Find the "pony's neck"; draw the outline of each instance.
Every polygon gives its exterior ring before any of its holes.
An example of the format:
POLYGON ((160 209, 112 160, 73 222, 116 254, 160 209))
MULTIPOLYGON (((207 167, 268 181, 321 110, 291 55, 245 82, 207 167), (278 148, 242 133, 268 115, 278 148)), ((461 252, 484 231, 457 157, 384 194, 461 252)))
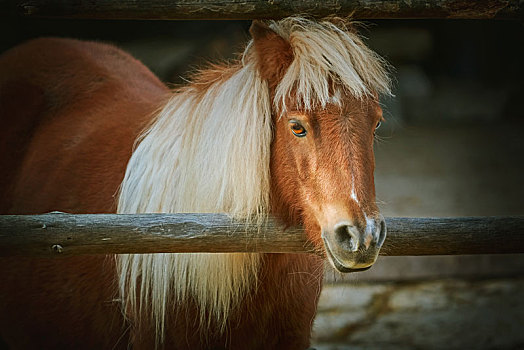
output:
POLYGON ((197 83, 176 92, 141 137, 138 146, 130 159, 120 193, 118 211, 133 213, 156 212, 224 212, 241 219, 257 219, 266 215, 269 201, 269 163, 271 137, 271 105, 267 84, 260 79, 252 64, 239 68, 226 79, 219 79, 202 90, 197 83))
MULTIPOLYGON (((254 65, 249 64, 233 69, 209 72, 217 78, 210 84, 202 85, 197 82, 183 89, 176 91, 142 136, 128 164, 119 197, 118 213, 146 213, 215 212, 226 213, 238 219, 261 221, 266 218, 269 202, 269 166, 271 137, 271 107, 267 84, 260 79, 254 65)), ((138 255, 118 255, 120 291, 126 312, 155 323, 157 334, 163 337, 166 311, 169 305, 194 300, 200 309, 202 320, 209 315, 223 327, 228 315, 256 279, 260 258, 258 254, 160 254, 138 255)))

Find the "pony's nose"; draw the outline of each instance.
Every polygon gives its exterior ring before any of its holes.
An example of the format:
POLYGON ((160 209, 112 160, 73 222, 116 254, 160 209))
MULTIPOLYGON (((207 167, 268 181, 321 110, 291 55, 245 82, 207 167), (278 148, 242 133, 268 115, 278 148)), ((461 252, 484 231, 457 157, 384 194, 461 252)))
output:
POLYGON ((384 242, 386 235, 386 225, 384 219, 380 214, 372 218, 366 217, 364 222, 357 223, 350 219, 346 216, 339 215, 339 219, 341 216, 345 219, 332 220, 336 223, 330 226, 329 222, 322 226, 321 230, 321 234, 324 244, 326 255, 332 266, 341 272, 348 272, 359 271, 370 267, 377 259, 380 249, 384 242))
POLYGON ((337 223, 334 227, 334 238, 339 247, 347 251, 354 252, 358 250, 366 250, 372 247, 378 249, 383 245, 386 235, 386 227, 385 220, 381 214, 377 219, 369 219, 367 220, 365 229, 360 229, 356 226, 352 225, 345 221, 337 223))

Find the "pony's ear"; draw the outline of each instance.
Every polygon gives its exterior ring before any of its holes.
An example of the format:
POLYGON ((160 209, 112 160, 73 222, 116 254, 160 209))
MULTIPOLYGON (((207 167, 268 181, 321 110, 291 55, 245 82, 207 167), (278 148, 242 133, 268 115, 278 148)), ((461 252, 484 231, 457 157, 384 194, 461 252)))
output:
POLYGON ((250 28, 250 32, 252 36, 258 63, 258 68, 262 78, 267 80, 270 87, 275 87, 284 75, 287 69, 293 60, 293 53, 290 44, 264 23, 254 19, 250 28))

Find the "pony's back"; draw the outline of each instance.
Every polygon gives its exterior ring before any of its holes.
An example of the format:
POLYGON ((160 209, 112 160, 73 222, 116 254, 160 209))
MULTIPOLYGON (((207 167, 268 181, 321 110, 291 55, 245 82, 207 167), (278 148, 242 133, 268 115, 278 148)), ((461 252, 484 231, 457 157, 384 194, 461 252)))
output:
POLYGON ((0 124, 4 134, 0 151, 0 185, 3 193, 10 192, 8 198, 1 198, 0 212, 5 213, 32 213, 60 210, 71 212, 106 212, 114 210, 114 194, 124 174, 126 164, 131 154, 133 142, 159 105, 167 91, 166 87, 141 63, 122 51, 109 45, 65 39, 48 38, 34 40, 6 52, 0 58, 0 124))
MULTIPOLYGON (((41 213, 55 210, 74 213, 88 213, 111 212, 115 210, 115 194, 122 179, 136 137, 149 121, 169 90, 140 62, 113 46, 65 39, 36 39, 10 50, 0 56, 0 128, 3 132, 0 143, 0 214, 22 214, 41 213)), ((0 258, 0 274, 3 286, 0 290, 0 336, 7 344, 16 348, 111 348, 117 344, 126 348, 128 341, 114 287, 115 270, 112 259, 101 256, 56 259, 0 258), (60 328, 65 324, 70 325, 67 331, 60 328), (30 342, 38 338, 38 344, 30 342)))

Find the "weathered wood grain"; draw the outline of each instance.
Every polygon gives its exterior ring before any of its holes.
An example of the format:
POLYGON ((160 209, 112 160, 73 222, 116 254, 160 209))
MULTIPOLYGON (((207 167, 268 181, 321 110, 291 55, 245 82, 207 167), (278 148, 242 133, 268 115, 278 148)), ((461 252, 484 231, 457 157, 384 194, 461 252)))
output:
MULTIPOLYGON (((177 252, 291 252, 304 253, 313 251, 301 228, 283 228, 272 219, 263 226, 259 227, 232 220, 223 214, 148 214, 128 215, 106 214, 78 214, 51 213, 39 215, 0 215, 0 256, 63 256, 89 254, 177 252)), ((498 253, 524 253, 524 217, 464 217, 460 218, 387 218, 388 237, 381 251, 382 255, 398 256, 407 255, 444 255, 498 253)))
POLYGON ((320 17, 331 15, 346 16, 350 15, 358 19, 407 18, 456 18, 477 19, 482 18, 523 19, 523 2, 518 0, 488 0, 476 1, 454 0, 412 0, 408 1, 392 0, 381 1, 371 0, 302 0, 298 1, 292 0, 101 0, 79 1, 49 0, 0 0, 0 13, 26 17, 55 18, 123 19, 274 19, 299 14, 320 17))

